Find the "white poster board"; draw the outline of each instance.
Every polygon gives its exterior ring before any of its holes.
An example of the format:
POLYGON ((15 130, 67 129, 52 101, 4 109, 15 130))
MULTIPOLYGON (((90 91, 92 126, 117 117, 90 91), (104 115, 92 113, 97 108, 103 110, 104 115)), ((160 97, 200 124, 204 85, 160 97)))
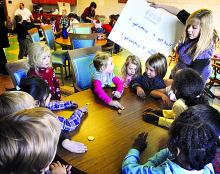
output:
POLYGON ((176 16, 173 15, 162 9, 157 9, 150 7, 148 3, 144 0, 128 0, 128 1, 123 10, 121 14, 112 31, 109 36, 109 39, 113 41, 129 51, 135 55, 145 60, 151 55, 158 52, 162 53, 166 56, 168 56, 175 45, 180 38, 183 32, 184 28, 183 24, 178 20, 176 16))
POLYGON ((62 15, 62 11, 65 10, 66 10, 67 13, 65 14, 68 15, 71 11, 70 3, 62 2, 58 2, 59 14, 62 15))

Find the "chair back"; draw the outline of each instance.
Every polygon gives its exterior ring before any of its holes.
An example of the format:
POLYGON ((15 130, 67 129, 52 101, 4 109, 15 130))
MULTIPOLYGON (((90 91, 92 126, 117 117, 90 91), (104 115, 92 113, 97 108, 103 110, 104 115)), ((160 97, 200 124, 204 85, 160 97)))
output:
POLYGON ((91 23, 77 23, 73 25, 73 33, 76 34, 91 34, 92 32, 91 28, 95 25, 91 23))
POLYGON ((55 39, 54 34, 52 28, 52 26, 50 25, 45 25, 47 26, 43 26, 41 27, 43 31, 44 36, 46 40, 47 45, 51 48, 50 49, 56 50, 55 43, 55 39))
POLYGON ((69 35, 71 43, 72 49, 75 49, 84 48, 96 46, 95 45, 97 39, 97 35, 96 33, 90 34, 74 34, 70 33, 69 35))
POLYGON ((29 35, 31 38, 32 42, 40 42, 40 37, 38 31, 38 29, 37 28, 33 28, 29 30, 28 31, 29 35))
POLYGON ((68 57, 72 68, 73 80, 73 85, 75 89, 75 91, 81 91, 90 88, 92 76, 95 71, 95 68, 93 64, 93 59, 95 55, 96 52, 101 50, 101 47, 99 46, 94 46, 94 47, 78 49, 74 50, 69 50, 68 53, 68 57))
POLYGON ((29 67, 26 59, 22 59, 20 60, 19 60, 12 62, 7 63, 6 66, 8 72, 11 77, 13 84, 15 88, 19 87, 20 81, 23 78, 27 76, 27 72, 29 69, 29 67))

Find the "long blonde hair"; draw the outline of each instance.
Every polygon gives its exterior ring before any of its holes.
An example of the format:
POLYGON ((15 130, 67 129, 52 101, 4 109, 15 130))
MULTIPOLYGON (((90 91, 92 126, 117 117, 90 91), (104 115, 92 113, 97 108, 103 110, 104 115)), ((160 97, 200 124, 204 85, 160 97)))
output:
POLYGON ((188 38, 187 30, 192 19, 195 18, 199 20, 200 22, 200 28, 201 26, 199 37, 198 35, 197 41, 193 43, 191 47, 188 49, 186 53, 189 54, 193 61, 194 60, 202 53, 202 52, 210 47, 213 41, 215 41, 216 33, 215 29, 214 31, 213 15, 211 10, 205 9, 201 9, 196 11, 190 15, 186 22, 185 30, 183 38, 183 42, 184 42, 189 39, 188 38))
MULTIPOLYGON (((50 55, 50 48, 45 44, 38 42, 34 43, 32 43, 28 51, 28 63, 30 67, 35 69, 39 68, 39 64, 40 66, 43 60, 42 54, 46 53, 46 54, 50 55)), ((51 59, 50 58, 50 67, 52 63, 51 59)))
POLYGON ((129 55, 126 60, 121 70, 122 76, 124 80, 126 79, 127 71, 127 67, 130 63, 136 65, 137 67, 136 66, 136 71, 134 77, 133 77, 134 79, 138 77, 142 74, 142 69, 140 60, 137 56, 131 55, 129 55))

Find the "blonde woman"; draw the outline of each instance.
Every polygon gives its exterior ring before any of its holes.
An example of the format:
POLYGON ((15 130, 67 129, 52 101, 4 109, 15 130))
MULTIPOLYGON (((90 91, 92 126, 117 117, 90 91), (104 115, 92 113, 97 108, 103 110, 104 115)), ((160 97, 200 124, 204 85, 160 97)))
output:
POLYGON ((183 38, 183 41, 178 45, 177 52, 179 56, 179 59, 176 65, 173 69, 171 74, 172 76, 173 77, 179 69, 183 69, 184 68, 189 67, 197 71, 201 76, 204 82, 205 82, 209 79, 212 70, 210 62, 214 51, 214 29, 212 12, 210 10, 204 9, 200 9, 190 15, 186 22, 186 26, 185 31, 183 38))
POLYGON ((205 82, 209 79, 212 70, 210 62, 214 51, 215 45, 218 39, 217 33, 214 28, 213 17, 212 11, 207 9, 201 9, 196 11, 190 15, 186 10, 181 10, 173 6, 165 5, 156 3, 151 1, 147 1, 150 2, 152 7, 158 8, 162 8, 174 15, 176 15, 179 20, 185 25, 185 30, 184 34, 183 39, 180 43, 177 48, 177 52, 179 56, 179 59, 176 65, 173 69, 171 73, 171 77, 174 77, 175 73, 180 69, 188 67, 193 69, 197 71, 201 76, 205 82))

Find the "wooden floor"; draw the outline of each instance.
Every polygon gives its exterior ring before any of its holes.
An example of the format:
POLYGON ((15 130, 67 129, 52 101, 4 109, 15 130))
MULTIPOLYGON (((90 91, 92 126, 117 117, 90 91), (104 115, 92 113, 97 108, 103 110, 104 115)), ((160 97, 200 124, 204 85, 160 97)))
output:
POLYGON ((5 90, 13 88, 13 86, 10 76, 2 75, 0 75, 0 94, 2 94, 5 90))

